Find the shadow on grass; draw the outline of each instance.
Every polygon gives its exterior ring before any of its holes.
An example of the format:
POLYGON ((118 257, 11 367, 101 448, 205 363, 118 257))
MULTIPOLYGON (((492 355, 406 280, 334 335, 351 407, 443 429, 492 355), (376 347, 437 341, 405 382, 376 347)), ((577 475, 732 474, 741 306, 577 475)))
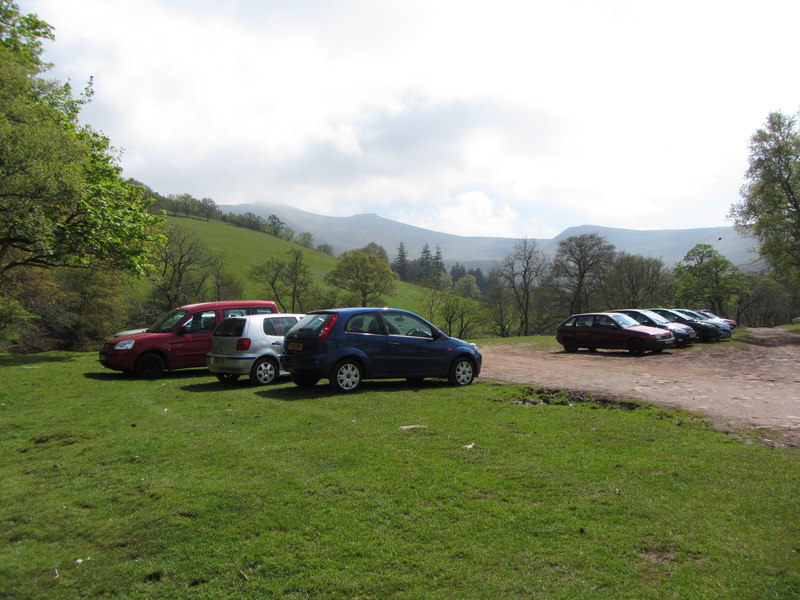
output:
MULTIPOLYGON (((147 380, 138 378, 135 374, 131 374, 119 371, 107 370, 102 371, 87 372, 82 375, 86 378, 102 381, 138 380, 144 383, 150 381, 158 381, 158 379, 154 380, 147 380)), ((203 377, 207 378, 212 376, 208 370, 204 369, 184 369, 186 370, 170 371, 166 372, 160 379, 177 380, 189 380, 203 377)), ((215 384, 218 380, 214 379, 215 384)))
POLYGON ((75 360, 74 356, 67 354, 61 355, 61 354, 48 353, 28 354, 7 354, 0 357, 0 367, 13 366, 25 366, 38 365, 52 363, 57 363, 70 362, 75 360))
MULTIPOLYGON (((333 391, 324 379, 314 386, 305 387, 291 385, 289 378, 283 377, 278 380, 277 385, 260 386, 251 384, 246 378, 233 382, 220 382, 216 380, 188 385, 183 387, 185 391, 198 393, 219 392, 227 390, 240 390, 244 388, 250 388, 259 397, 288 401, 293 401, 347 395, 333 391), (280 385, 286 383, 290 385, 280 385)), ((419 382, 411 382, 401 379, 396 380, 375 380, 365 381, 358 393, 368 392, 417 391, 427 390, 451 386, 446 380, 427 379, 419 382)))

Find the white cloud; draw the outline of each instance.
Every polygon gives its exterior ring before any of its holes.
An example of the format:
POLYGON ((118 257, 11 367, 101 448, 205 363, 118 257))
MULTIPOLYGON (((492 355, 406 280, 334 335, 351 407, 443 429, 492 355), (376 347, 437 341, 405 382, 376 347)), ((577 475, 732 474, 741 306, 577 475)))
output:
POLYGON ((454 233, 546 237, 568 226, 587 223, 631 228, 679 228, 723 225, 746 168, 748 138, 773 109, 793 113, 800 107, 800 82, 795 76, 795 24, 800 16, 800 4, 786 0, 753 2, 676 0, 668 5, 628 0, 517 1, 513 0, 348 0, 265 3, 254 0, 26 0, 21 8, 37 13, 56 28, 57 41, 47 51, 59 78, 70 78, 77 88, 94 75, 96 97, 83 116, 124 149, 125 172, 165 194, 185 192, 214 198, 220 204, 260 201, 281 202, 328 214, 372 213, 454 233))

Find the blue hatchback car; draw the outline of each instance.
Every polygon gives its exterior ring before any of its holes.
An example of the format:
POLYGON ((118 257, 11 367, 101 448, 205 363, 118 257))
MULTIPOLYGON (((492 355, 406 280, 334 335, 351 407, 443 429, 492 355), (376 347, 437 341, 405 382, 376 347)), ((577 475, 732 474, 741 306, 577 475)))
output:
POLYGON ((321 379, 328 378, 331 388, 339 392, 352 392, 358 390, 364 379, 386 379, 405 378, 411 380, 420 380, 424 378, 446 378, 454 385, 469 385, 480 373, 482 357, 475 345, 449 336, 416 314, 404 310, 389 308, 346 308, 310 312, 286 333, 281 360, 284 369, 290 373, 294 382, 301 386, 313 386, 321 379))

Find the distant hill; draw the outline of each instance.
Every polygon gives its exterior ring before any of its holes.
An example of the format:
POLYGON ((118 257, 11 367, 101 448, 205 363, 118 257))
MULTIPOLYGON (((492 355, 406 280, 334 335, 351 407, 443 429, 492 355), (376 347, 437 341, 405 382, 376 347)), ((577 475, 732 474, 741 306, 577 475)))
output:
MULTIPOLYGON (((497 262, 510 253, 519 238, 458 236, 396 222, 373 214, 362 214, 346 217, 335 217, 320 215, 283 205, 244 204, 217 206, 224 213, 242 214, 250 212, 265 218, 273 213, 296 233, 307 232, 312 233, 315 245, 326 243, 332 246, 336 255, 344 251, 362 247, 371 242, 377 243, 385 248, 390 258, 394 258, 399 244, 403 243, 410 259, 416 259, 426 242, 433 252, 439 246, 447 266, 457 262, 468 268, 480 268, 486 273, 497 262)), ((756 243, 754 239, 740 236, 732 227, 720 227, 674 230, 635 230, 583 225, 567 229, 553 239, 533 239, 546 254, 554 255, 561 240, 571 236, 593 233, 599 234, 621 251, 660 259, 670 265, 679 261, 697 244, 710 244, 728 259, 745 271, 759 271, 762 267, 754 250, 756 243)))

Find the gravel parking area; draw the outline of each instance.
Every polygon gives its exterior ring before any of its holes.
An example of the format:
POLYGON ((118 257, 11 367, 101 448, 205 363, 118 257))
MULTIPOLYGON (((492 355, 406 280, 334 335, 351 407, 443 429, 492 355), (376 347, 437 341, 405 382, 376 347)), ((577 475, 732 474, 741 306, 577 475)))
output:
POLYGON ((800 335, 777 328, 750 328, 755 340, 744 344, 697 344, 689 349, 668 351, 637 357, 626 352, 606 351, 567 353, 560 349, 553 351, 535 351, 520 345, 489 344, 480 348, 484 358, 480 381, 502 381, 632 398, 687 409, 706 416, 720 428, 752 429, 768 444, 800 446, 800 335))

